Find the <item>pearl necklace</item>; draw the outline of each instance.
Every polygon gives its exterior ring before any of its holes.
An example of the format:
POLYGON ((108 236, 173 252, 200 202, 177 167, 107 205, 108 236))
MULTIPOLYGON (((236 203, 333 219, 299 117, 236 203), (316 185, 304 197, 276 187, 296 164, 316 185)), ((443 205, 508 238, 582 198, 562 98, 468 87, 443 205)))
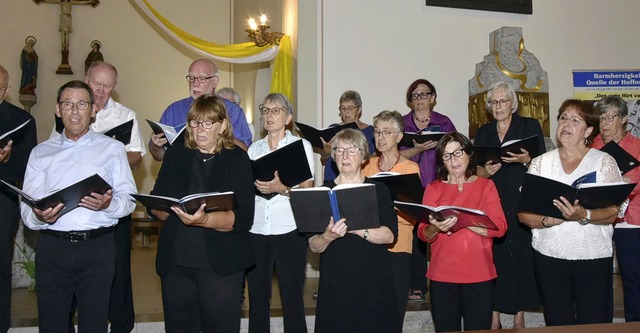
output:
POLYGON ((387 172, 391 170, 398 164, 400 157, 400 155, 398 155, 396 160, 394 164, 388 169, 387 170, 383 170, 382 165, 382 155, 378 160, 378 164, 377 162, 378 169, 382 172, 387 172))

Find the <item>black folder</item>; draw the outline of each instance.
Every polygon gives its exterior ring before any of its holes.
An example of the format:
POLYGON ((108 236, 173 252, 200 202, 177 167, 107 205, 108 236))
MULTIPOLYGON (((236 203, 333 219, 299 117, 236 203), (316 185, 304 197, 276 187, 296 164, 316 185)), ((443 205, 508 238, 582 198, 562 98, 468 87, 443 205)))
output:
POLYGON ((539 148, 538 135, 534 135, 529 137, 517 140, 511 140, 504 143, 501 147, 485 146, 474 146, 474 151, 477 163, 481 166, 484 166, 487 161, 492 161, 492 163, 502 163, 501 157, 509 157, 508 151, 509 152, 520 154, 522 153, 521 149, 527 150, 531 158, 537 157, 540 153, 539 148))
POLYGON ((184 135, 186 124, 182 124, 174 127, 154 121, 146 119, 147 123, 148 123, 155 135, 164 134, 167 141, 165 148, 173 144, 173 143, 184 135))
POLYGON ((329 142, 338 132, 346 128, 359 129, 359 128, 355 122, 339 125, 333 126, 323 129, 317 129, 313 127, 299 122, 295 122, 295 123, 305 139, 309 141, 313 147, 316 147, 320 149, 324 149, 322 142, 320 138, 324 139, 325 142, 329 142))
POLYGON ((119 125, 109 130, 103 132, 104 135, 115 139, 121 142, 125 145, 130 144, 131 140, 133 125, 134 121, 132 119, 119 125))
POLYGON ((0 136, 0 149, 4 148, 9 141, 13 141, 14 145, 22 139, 26 135, 27 131, 27 124, 32 120, 29 119, 13 129, 6 132, 0 136))
POLYGON ((424 131, 419 133, 409 132, 404 132, 402 138, 399 143, 400 146, 412 147, 414 146, 413 142, 414 140, 418 143, 424 143, 428 141, 439 141, 443 136, 447 134, 446 132, 426 132, 424 131))
POLYGON ((380 226, 376 189, 374 184, 365 183, 361 184, 347 184, 339 185, 331 189, 327 187, 299 188, 292 190, 290 194, 290 202, 299 233, 319 233, 324 232, 330 221, 330 217, 337 213, 339 218, 345 217, 348 230, 356 230, 370 228, 376 228, 380 226), (333 205, 329 195, 334 196, 333 205))
POLYGON ((519 206, 518 210, 557 218, 564 219, 560 211, 553 204, 553 200, 562 196, 572 203, 577 199, 582 206, 587 209, 592 209, 605 208, 614 205, 619 206, 629 195, 635 187, 636 183, 606 183, 602 184, 590 183, 583 183, 574 187, 548 178, 526 173, 524 177, 522 186, 519 206))
POLYGON ((385 184, 389 189, 392 195, 393 200, 415 203, 421 203, 424 193, 424 189, 418 174, 417 173, 409 174, 400 174, 389 172, 382 172, 368 177, 385 184))
POLYGON ((600 150, 605 152, 612 156, 615 160, 622 174, 624 174, 628 172, 634 168, 639 166, 640 162, 633 156, 612 140, 608 143, 603 146, 600 150))
POLYGON ((65 206, 61 212, 61 216, 78 207, 80 202, 83 197, 88 196, 93 192, 103 194, 107 192, 111 187, 104 179, 97 174, 91 176, 74 183, 64 188, 50 194, 45 197, 38 199, 33 198, 33 197, 7 182, 0 180, 0 184, 2 184, 8 189, 16 194, 21 195, 24 202, 31 207, 35 207, 41 210, 45 210, 51 207, 54 207, 60 203, 64 203, 65 206))
MULTIPOLYGON (((297 140, 289 144, 252 161, 252 167, 254 179, 262 181, 269 181, 273 180, 275 171, 277 171, 281 182, 286 186, 292 187, 312 178, 308 160, 306 154, 302 140, 297 140)), ((262 194, 256 188, 256 194, 269 199, 278 194, 262 194)))
POLYGON ((147 194, 131 194, 131 196, 148 208, 171 212, 171 207, 178 205, 186 212, 193 215, 203 203, 206 203, 205 212, 220 211, 227 211, 236 208, 236 201, 234 192, 210 192, 208 193, 198 193, 189 195, 179 199, 170 197, 147 194))

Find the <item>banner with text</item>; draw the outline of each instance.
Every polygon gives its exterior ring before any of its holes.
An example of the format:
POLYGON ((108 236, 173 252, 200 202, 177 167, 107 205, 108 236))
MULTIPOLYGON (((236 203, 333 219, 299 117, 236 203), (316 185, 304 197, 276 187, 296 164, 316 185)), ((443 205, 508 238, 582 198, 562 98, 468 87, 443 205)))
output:
POLYGON ((629 111, 627 129, 636 137, 640 136, 640 104, 640 70, 573 70, 574 97, 579 99, 596 101, 607 96, 618 96, 626 100, 629 111))

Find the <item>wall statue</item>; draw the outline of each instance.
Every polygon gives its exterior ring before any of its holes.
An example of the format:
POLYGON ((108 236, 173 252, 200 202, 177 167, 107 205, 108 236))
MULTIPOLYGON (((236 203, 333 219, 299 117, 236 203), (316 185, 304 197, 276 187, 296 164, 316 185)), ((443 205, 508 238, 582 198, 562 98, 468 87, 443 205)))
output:
POLYGON ((475 75, 469 81, 469 138, 474 138, 478 128, 493 119, 491 115, 486 109, 486 91, 494 84, 500 81, 510 82, 517 92, 520 104, 518 114, 523 116, 535 118, 539 120, 545 136, 550 136, 549 119, 549 110, 548 93, 549 89, 547 73, 542 68, 537 58, 524 47, 524 39, 522 35, 522 28, 514 27, 503 27, 490 33, 490 53, 486 55, 481 63, 476 64, 475 75))

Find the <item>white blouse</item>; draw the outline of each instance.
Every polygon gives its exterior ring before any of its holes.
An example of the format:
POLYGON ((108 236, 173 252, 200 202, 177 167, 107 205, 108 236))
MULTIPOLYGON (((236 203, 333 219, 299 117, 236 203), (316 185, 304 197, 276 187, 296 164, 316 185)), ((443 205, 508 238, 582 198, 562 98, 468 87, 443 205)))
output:
MULTIPOLYGON (((575 221, 566 221, 559 225, 548 228, 532 229, 532 245, 534 249, 544 255, 555 258, 570 260, 579 260, 605 258, 613 256, 612 235, 614 226, 593 224, 582 225, 575 221)), ((533 159, 528 172, 568 184, 572 184, 576 179, 588 173, 596 171, 597 183, 610 183, 623 181, 615 160, 610 155, 595 149, 590 149, 578 166, 571 174, 566 174, 562 167, 558 148, 533 159)))

